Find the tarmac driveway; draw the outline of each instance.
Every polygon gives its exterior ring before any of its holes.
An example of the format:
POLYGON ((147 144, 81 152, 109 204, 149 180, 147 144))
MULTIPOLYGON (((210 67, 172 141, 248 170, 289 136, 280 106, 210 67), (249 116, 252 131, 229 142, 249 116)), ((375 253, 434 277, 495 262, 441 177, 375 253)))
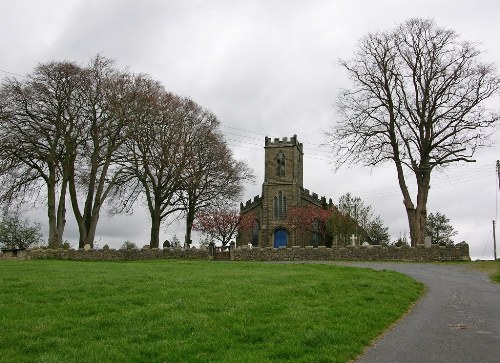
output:
POLYGON ((490 282, 484 274, 471 270, 465 265, 413 263, 357 262, 340 262, 336 264, 369 268, 394 270, 408 275, 426 284, 428 291, 407 316, 374 343, 356 362, 376 363, 409 362, 430 362, 471 363, 475 362, 500 363, 500 285, 490 282))

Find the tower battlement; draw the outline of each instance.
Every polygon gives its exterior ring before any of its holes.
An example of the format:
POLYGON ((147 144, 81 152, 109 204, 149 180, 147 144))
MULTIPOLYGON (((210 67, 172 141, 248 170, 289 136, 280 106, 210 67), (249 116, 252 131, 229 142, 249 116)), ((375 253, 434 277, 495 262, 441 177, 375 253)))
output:
POLYGON ((298 142, 297 137, 297 135, 293 135, 291 138, 285 137, 281 138, 283 139, 277 138, 271 138, 266 136, 265 141, 265 147, 274 147, 293 146, 297 146, 300 151, 303 152, 303 144, 298 142))
POLYGON ((245 204, 244 203, 240 203, 240 213, 244 213, 248 211, 258 205, 261 204, 262 200, 262 197, 258 195, 256 196, 255 196, 253 200, 247 200, 245 204))

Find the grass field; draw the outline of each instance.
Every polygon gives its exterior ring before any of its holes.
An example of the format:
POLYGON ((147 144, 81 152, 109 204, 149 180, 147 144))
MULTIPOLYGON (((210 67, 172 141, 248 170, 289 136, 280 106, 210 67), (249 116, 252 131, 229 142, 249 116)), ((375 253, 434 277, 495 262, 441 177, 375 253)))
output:
POLYGON ((403 275, 388 271, 377 271, 319 264, 282 264, 169 261, 119 262, 88 262, 38 260, 34 261, 0 261, 0 361, 5 362, 335 362, 345 362, 359 355, 366 346, 406 312, 424 290, 423 285, 403 275))
POLYGON ((493 281, 497 283, 500 283, 500 260, 495 260, 497 261, 479 261, 471 262, 470 264, 472 268, 479 270, 487 274, 492 280, 493 281))

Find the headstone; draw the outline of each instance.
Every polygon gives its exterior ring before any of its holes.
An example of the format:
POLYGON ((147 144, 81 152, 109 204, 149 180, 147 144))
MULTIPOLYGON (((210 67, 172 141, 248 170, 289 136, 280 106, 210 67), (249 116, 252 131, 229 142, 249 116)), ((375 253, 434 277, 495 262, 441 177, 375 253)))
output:
POLYGON ((425 236, 424 241, 424 247, 427 248, 431 248, 432 242, 432 237, 430 236, 425 236))
POLYGON ((366 242, 363 242, 362 246, 369 246, 369 243, 365 241, 366 242))
POLYGON ((90 244, 85 244, 84 246, 84 250, 87 251, 91 250, 91 248, 90 244))
POLYGON ((353 233, 351 237, 350 238, 352 247, 353 246, 357 245, 356 244, 357 238, 353 233))
POLYGON ((248 243, 248 248, 251 249, 252 249, 253 246, 252 243, 248 243))

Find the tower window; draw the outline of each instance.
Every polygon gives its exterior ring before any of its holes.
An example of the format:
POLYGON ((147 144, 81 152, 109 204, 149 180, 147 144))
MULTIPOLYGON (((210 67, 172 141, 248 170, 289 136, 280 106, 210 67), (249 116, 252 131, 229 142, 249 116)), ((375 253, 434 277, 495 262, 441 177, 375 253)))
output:
POLYGON ((281 151, 277 154, 276 161, 276 175, 279 176, 284 176, 285 174, 285 156, 283 152, 281 151))
POLYGON ((274 219, 284 219, 286 216, 287 205, 286 196, 284 196, 282 190, 279 190, 277 195, 275 197, 274 195, 273 204, 273 213, 274 219))

